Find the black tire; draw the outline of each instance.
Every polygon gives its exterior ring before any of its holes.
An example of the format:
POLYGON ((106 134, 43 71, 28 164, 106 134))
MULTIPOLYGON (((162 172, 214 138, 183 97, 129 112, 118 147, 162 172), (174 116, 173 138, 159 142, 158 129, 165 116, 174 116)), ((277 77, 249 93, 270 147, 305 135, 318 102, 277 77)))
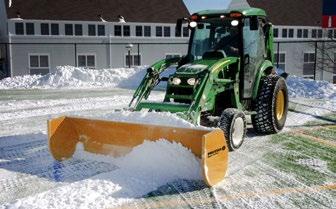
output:
POLYGON ((241 111, 237 109, 232 108, 228 108, 223 111, 223 112, 220 119, 219 126, 223 131, 230 151, 233 151, 239 148, 242 144, 245 138, 246 134, 246 121, 245 114, 241 111), (235 123, 239 123, 240 127, 244 130, 241 130, 237 133, 235 129, 235 123), (243 127, 240 126, 242 125, 243 127))
POLYGON ((256 133, 261 134, 272 134, 277 133, 282 130, 285 124, 287 116, 288 108, 288 92, 286 83, 284 78, 277 75, 270 75, 261 80, 261 87, 258 93, 257 98, 255 102, 255 108, 256 114, 251 116, 253 126, 256 133), (282 98, 284 99, 283 104, 278 106, 284 107, 283 108, 280 115, 277 111, 277 101, 279 93, 283 94, 282 98))

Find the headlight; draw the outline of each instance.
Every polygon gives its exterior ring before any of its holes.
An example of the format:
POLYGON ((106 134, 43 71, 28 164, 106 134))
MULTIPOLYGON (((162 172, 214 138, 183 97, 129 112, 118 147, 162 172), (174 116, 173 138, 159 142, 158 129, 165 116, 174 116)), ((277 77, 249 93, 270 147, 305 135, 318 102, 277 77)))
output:
POLYGON ((231 23, 232 26, 238 26, 239 22, 238 20, 232 20, 231 23))
POLYGON ((191 78, 187 80, 187 82, 188 84, 193 86, 194 85, 196 84, 196 79, 195 78, 191 78))
POLYGON ((174 79, 173 77, 172 83, 175 85, 179 85, 181 83, 181 79, 176 77, 174 79))
POLYGON ((197 26, 197 22, 193 21, 189 23, 189 25, 191 28, 195 28, 197 26))

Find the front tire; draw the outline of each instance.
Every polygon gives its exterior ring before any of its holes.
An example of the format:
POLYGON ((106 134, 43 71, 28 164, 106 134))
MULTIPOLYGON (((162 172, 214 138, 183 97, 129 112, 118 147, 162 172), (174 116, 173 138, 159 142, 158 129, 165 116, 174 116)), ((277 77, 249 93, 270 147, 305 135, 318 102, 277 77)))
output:
POLYGON ((245 114, 241 111, 237 109, 231 108, 229 108, 224 110, 221 116, 219 126, 223 131, 230 151, 233 151, 238 149, 242 144, 245 138, 246 134, 246 121, 245 114))
POLYGON ((282 77, 275 75, 269 75, 262 80, 261 87, 257 98, 255 102, 255 108, 256 114, 251 116, 253 126, 255 131, 259 134, 272 134, 277 133, 282 130, 285 124, 287 116, 288 108, 288 93, 287 86, 285 81, 282 77))

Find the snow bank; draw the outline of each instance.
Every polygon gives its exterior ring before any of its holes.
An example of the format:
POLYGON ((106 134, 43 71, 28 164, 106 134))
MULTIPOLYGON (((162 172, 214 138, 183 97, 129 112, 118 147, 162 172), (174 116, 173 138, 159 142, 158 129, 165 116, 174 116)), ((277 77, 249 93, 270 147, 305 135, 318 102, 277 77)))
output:
POLYGON ((335 100, 336 98, 336 86, 326 81, 317 81, 310 79, 305 79, 300 77, 294 76, 289 76, 287 79, 288 88, 290 97, 301 97, 319 99, 328 99, 335 100))
POLYGON ((26 75, 24 76, 18 76, 11 78, 7 78, 0 80, 0 89, 26 89, 31 88, 33 83, 37 80, 41 78, 41 76, 39 75, 26 75))
POLYGON ((89 69, 81 68, 70 66, 60 66, 56 68, 55 73, 50 73, 44 76, 38 75, 31 75, 19 76, 11 78, 6 78, 0 81, 0 89, 17 89, 40 88, 44 89, 53 88, 93 88, 112 87, 133 88, 137 87, 140 82, 144 76, 145 72, 144 67, 132 68, 101 69, 98 70, 94 69, 89 69))
POLYGON ((178 179, 192 179, 201 180, 199 160, 187 149, 180 144, 172 143, 162 139, 155 142, 146 141, 143 144, 136 147, 126 156, 119 158, 115 158, 87 153, 83 151, 82 145, 78 146, 74 158, 112 163, 120 168, 110 172, 104 173, 82 181, 59 187, 55 189, 19 200, 8 206, 11 208, 41 208, 45 209, 52 208, 110 208, 119 206, 124 203, 131 201, 135 198, 140 197, 156 189, 161 186, 178 179))
MULTIPOLYGON (((56 68, 55 72, 43 76, 37 75, 33 75, 19 76, 11 78, 6 78, 0 81, 0 89, 21 89, 38 88, 42 89, 57 88, 67 88, 71 89, 82 88, 106 88, 110 87, 131 88, 133 89, 137 87, 145 75, 145 67, 131 68, 100 69, 88 69, 69 66, 60 66, 56 68)), ((324 98, 329 99, 336 99, 336 87, 331 83, 324 81, 315 81, 310 79, 306 79, 295 76, 289 76, 287 80, 290 97, 300 97, 320 99, 324 98)), ((168 75, 172 73, 174 69, 170 69, 165 73, 168 75)))

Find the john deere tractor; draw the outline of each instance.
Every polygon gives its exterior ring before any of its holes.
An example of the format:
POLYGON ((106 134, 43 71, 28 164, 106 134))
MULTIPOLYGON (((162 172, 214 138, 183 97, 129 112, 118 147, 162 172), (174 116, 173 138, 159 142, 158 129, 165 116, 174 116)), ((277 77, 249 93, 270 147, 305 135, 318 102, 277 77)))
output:
POLYGON ((192 151, 200 160, 201 173, 206 184, 212 186, 224 179, 228 166, 228 151, 237 149, 242 145, 246 132, 246 115, 251 116, 252 123, 256 132, 260 134, 271 134, 279 132, 284 126, 287 114, 288 99, 286 83, 284 78, 276 74, 274 69, 272 25, 267 21, 265 12, 260 9, 251 8, 231 11, 226 10, 210 11, 204 11, 194 14, 188 18, 180 19, 177 23, 177 30, 181 30, 183 21, 187 22, 192 33, 189 44, 188 54, 181 58, 164 59, 149 67, 145 76, 135 93, 130 105, 131 109, 137 110, 148 109, 154 111, 167 111, 175 113, 195 124, 220 128, 207 130, 190 128, 181 128, 155 125, 63 116, 48 121, 48 129, 49 147, 54 159, 63 160, 72 157, 78 143, 82 143, 85 151, 94 153, 111 155, 115 157, 124 156, 146 140, 155 141, 162 139, 180 143, 192 151), (161 82, 166 85, 166 93, 162 103, 152 102, 148 100, 150 93, 161 82), (170 69, 176 69, 172 74, 170 69))
POLYGON ((181 58, 164 59, 149 67, 145 76, 135 93, 130 105, 136 110, 146 109, 158 111, 167 111, 176 113, 194 123, 209 126, 216 126, 222 128, 230 150, 235 150, 242 145, 246 132, 246 115, 250 115, 255 132, 259 134, 271 134, 276 133, 283 129, 286 120, 288 104, 287 86, 284 78, 276 74, 274 67, 273 36, 272 24, 267 21, 265 10, 256 8, 233 10, 207 10, 196 13, 188 18, 184 18, 177 21, 177 30, 180 30, 184 20, 188 23, 191 33, 187 55, 181 58), (165 98, 161 103, 146 101, 155 86, 161 82, 167 82, 165 98), (161 75, 168 68, 175 65, 176 71, 167 77, 161 75))

